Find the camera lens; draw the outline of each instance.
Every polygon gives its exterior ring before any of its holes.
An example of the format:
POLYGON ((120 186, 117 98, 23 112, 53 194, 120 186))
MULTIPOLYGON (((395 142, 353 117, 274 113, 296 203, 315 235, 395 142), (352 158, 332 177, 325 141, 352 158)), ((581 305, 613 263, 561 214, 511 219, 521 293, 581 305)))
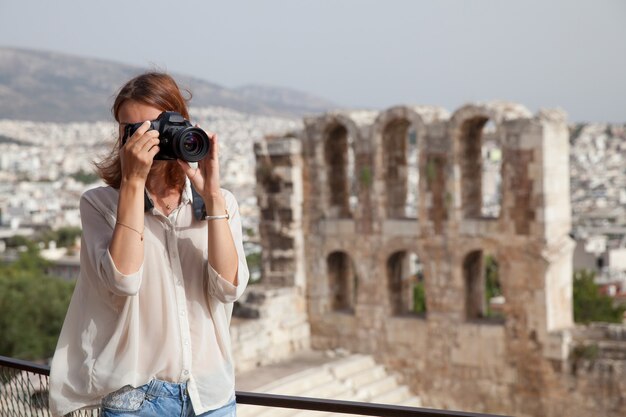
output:
POLYGON ((201 160, 205 157, 209 150, 209 142, 208 137, 205 132, 197 128, 189 128, 182 132, 178 138, 176 149, 178 150, 178 157, 189 162, 196 162, 201 160))
POLYGON ((196 154, 201 146, 200 144, 201 140, 197 134, 195 133, 190 133, 183 138, 183 146, 186 152, 190 154, 196 154))

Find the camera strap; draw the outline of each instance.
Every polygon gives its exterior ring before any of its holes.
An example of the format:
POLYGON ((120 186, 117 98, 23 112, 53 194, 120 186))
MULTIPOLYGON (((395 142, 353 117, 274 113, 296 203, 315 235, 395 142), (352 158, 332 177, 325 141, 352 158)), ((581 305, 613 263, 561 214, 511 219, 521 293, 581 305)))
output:
POLYGON ((194 216, 196 220, 201 221, 205 220, 207 214, 205 204, 201 196, 195 189, 191 183, 192 199, 192 205, 194 216))

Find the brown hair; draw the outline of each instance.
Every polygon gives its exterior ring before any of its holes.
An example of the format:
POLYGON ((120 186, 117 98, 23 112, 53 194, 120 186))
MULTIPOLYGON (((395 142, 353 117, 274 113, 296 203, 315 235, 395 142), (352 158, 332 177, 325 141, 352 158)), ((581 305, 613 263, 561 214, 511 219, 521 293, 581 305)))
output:
MULTIPOLYGON (((128 99, 148 105, 163 111, 176 111, 189 120, 187 103, 191 98, 191 94, 187 89, 188 98, 183 97, 180 89, 175 81, 170 75, 160 72, 148 72, 130 79, 118 92, 111 110, 115 120, 119 123, 119 112, 121 107, 128 99)), ((104 159, 95 163, 97 173, 107 185, 116 188, 120 187, 122 176, 119 151, 121 138, 119 136, 110 152, 104 159)), ((168 186, 183 186, 185 175, 178 163, 161 164, 157 169, 154 165, 150 175, 162 176, 168 186)))

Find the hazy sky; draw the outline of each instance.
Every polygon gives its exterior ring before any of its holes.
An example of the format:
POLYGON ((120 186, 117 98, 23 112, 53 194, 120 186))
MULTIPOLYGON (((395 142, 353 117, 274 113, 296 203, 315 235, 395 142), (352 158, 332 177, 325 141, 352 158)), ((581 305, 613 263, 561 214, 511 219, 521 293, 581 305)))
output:
POLYGON ((284 0, 214 1, 108 0, 104 1, 66 0, 0 0, 0 46, 35 48, 113 60, 133 65, 150 66, 195 76, 229 87, 259 83, 295 88, 326 98, 342 106, 380 109, 399 104, 435 104, 452 111, 467 102, 497 99, 516 101, 535 111, 543 107, 560 107, 568 113, 570 121, 597 121, 626 122, 626 0, 431 0, 284 0))

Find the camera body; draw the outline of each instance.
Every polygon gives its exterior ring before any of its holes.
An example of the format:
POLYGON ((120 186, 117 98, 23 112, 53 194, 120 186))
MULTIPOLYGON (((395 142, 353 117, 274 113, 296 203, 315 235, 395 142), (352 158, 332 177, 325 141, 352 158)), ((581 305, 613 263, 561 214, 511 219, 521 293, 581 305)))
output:
MULTIPOLYGON (((170 111, 164 111, 159 115, 157 119, 151 121, 149 130, 157 130, 159 133, 159 151, 154 158, 156 160, 171 160, 180 159, 189 162, 197 162, 203 159, 208 153, 210 149, 210 142, 208 136, 202 129, 195 127, 179 113, 170 111)), ((128 124, 125 128, 121 144, 124 145, 127 141, 143 123, 128 124)))

